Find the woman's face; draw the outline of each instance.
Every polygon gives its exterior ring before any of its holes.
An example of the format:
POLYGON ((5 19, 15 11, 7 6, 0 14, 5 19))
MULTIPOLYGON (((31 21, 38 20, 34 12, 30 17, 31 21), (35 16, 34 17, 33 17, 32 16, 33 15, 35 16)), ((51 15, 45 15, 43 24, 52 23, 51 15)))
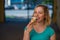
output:
POLYGON ((43 21, 45 16, 44 15, 44 11, 43 7, 38 7, 36 8, 35 8, 34 12, 34 16, 37 17, 37 20, 35 21, 39 22, 43 21))

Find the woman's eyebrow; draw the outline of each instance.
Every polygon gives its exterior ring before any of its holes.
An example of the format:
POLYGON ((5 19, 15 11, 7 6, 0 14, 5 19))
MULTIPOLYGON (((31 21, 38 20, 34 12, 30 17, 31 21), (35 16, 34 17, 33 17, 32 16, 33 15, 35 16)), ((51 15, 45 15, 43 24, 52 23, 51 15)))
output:
POLYGON ((39 11, 39 13, 44 13, 40 11, 39 11))

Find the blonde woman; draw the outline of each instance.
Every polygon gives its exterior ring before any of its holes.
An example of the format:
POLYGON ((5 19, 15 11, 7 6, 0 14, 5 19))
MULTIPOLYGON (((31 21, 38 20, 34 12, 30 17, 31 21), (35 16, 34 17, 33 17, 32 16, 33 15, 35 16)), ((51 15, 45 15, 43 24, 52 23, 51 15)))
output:
POLYGON ((35 7, 37 8, 34 9, 34 13, 31 20, 27 26, 25 27, 23 40, 56 40, 56 36, 54 30, 49 26, 51 21, 50 19, 49 12, 47 7, 43 5, 39 5, 35 7))

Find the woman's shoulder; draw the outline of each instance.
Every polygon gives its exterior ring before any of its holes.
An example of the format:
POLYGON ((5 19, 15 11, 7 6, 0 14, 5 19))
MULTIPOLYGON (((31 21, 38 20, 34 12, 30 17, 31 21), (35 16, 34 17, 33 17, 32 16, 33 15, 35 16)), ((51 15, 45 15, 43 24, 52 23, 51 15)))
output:
POLYGON ((54 32, 54 30, 51 26, 47 26, 48 30, 53 30, 54 32))
POLYGON ((50 26, 47 27, 50 37, 51 36, 54 34, 55 34, 55 33, 54 29, 50 26))

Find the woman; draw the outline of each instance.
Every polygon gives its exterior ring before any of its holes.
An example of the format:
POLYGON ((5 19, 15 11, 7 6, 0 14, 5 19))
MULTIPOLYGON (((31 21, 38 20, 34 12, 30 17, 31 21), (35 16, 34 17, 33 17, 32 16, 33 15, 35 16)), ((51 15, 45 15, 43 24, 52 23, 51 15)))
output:
POLYGON ((35 6, 37 7, 35 8, 33 16, 31 20, 27 26, 25 27, 23 40, 57 40, 54 38, 56 38, 54 30, 49 26, 51 21, 50 19, 49 12, 47 7, 43 5, 37 5, 39 6, 35 6), (34 19, 34 20, 33 21, 33 19, 34 19))

